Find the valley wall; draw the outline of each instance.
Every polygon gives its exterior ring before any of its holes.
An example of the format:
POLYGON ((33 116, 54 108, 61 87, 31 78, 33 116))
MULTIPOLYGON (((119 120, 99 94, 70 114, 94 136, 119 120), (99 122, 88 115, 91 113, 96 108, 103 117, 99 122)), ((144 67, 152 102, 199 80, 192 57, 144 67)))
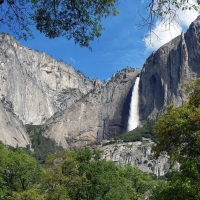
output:
POLYGON ((65 109, 90 91, 90 90, 94 88, 92 82, 87 78, 70 66, 56 60, 46 54, 31 50, 21 45, 10 36, 6 34, 0 34, 0 99, 4 98, 8 101, 12 102, 14 112, 24 124, 42 124, 56 112, 61 109, 65 109))
POLYGON ((200 15, 190 26, 186 33, 183 33, 151 54, 143 66, 141 74, 140 85, 140 103, 139 105, 140 121, 144 122, 148 119, 154 119, 158 117, 166 111, 166 105, 172 104, 176 107, 180 106, 187 100, 187 96, 184 92, 184 82, 185 84, 189 78, 193 80, 200 76, 200 15))
POLYGON ((29 137, 22 123, 19 119, 14 113, 12 109, 12 103, 10 102, 6 102, 4 99, 0 101, 0 139, 4 144, 15 147, 26 147, 27 145, 31 145, 29 137))
POLYGON ((44 126, 46 130, 45 135, 47 137, 54 138, 58 144, 62 145, 66 148, 75 146, 77 147, 86 145, 94 141, 112 137, 126 132, 129 113, 130 104, 132 88, 137 75, 141 72, 140 71, 132 68, 127 68, 116 74, 106 83, 102 83, 97 80, 92 80, 95 88, 87 94, 81 99, 61 113, 57 113, 54 117, 50 118, 44 126))
MULTIPOLYGON (((200 76, 200 17, 198 17, 190 26, 186 33, 183 33, 151 54, 144 64, 141 70, 130 68, 124 69, 113 75, 111 79, 103 84, 99 79, 90 80, 70 66, 54 59, 44 53, 37 52, 22 46, 10 36, 6 34, 0 34, 0 99, 11 103, 13 114, 21 120, 23 124, 42 124, 45 131, 44 135, 53 139, 60 145, 66 148, 83 146, 95 141, 113 137, 122 134, 126 132, 130 106, 131 94, 136 78, 140 73, 139 94, 139 114, 140 122, 143 123, 149 119, 154 119, 158 117, 166 111, 166 106, 173 103, 176 107, 181 105, 188 99, 184 92, 184 88, 183 84, 189 79, 194 79, 200 76)), ((9 138, 5 139, 4 133, 8 129, 4 129, 0 134, 5 143, 9 143, 9 138)), ((13 131, 7 131, 11 134, 10 138, 14 138, 16 133, 13 131)), ((2 115, 6 115, 4 107, 0 107, 2 115)), ((24 145, 30 143, 25 138, 24 145)), ((15 141, 9 144, 16 145, 15 141)), ((7 123, 5 119, 3 127, 7 123)))

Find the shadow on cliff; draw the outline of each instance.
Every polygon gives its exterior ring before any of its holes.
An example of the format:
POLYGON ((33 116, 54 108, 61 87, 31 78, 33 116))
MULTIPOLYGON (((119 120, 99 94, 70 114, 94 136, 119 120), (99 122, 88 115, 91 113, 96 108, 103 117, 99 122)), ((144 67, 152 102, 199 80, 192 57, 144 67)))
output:
MULTIPOLYGON (((114 115, 114 119, 110 120, 109 121, 109 130, 107 134, 108 134, 107 136, 112 137, 123 134, 123 133, 127 132, 127 128, 129 113, 130 106, 131 100, 131 98, 133 86, 132 86, 129 91, 128 94, 124 100, 120 107, 117 108, 114 115)), ((106 135, 104 132, 105 135, 103 136, 106 137, 106 135)))
POLYGON ((127 132, 127 127, 129 115, 130 106, 131 102, 132 92, 134 85, 130 88, 130 89, 126 99, 125 100, 123 104, 121 115, 122 133, 121 131, 121 135, 122 134, 126 132, 127 132))

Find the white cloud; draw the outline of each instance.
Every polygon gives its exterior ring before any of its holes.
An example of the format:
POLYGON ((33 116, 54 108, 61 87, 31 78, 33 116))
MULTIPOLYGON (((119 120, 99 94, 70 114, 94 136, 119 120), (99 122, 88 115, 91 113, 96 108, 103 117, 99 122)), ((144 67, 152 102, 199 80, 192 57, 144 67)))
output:
POLYGON ((152 30, 151 35, 150 35, 144 39, 145 44, 148 50, 156 50, 163 45, 170 41, 177 36, 181 34, 182 29, 180 25, 171 23, 170 25, 168 24, 164 24, 157 22, 156 26, 154 30, 152 30))
MULTIPOLYGON (((189 27, 190 24, 196 19, 199 14, 199 12, 198 11, 190 10, 177 10, 176 14, 178 15, 177 22, 170 23, 170 26, 166 24, 162 24, 158 21, 156 24, 155 28, 153 29, 151 35, 150 33, 148 34, 149 36, 144 39, 145 44, 148 50, 156 50, 160 47, 174 38, 179 35, 180 35, 183 30, 183 27, 189 27)), ((187 3, 193 3, 195 2, 191 0, 187 3)))
POLYGON ((189 27, 190 24, 198 17, 199 13, 200 12, 192 10, 188 10, 182 11, 183 10, 178 10, 177 13, 178 17, 179 16, 178 20, 179 19, 180 26, 181 25, 188 27, 189 27))
POLYGON ((76 60, 71 57, 69 59, 74 65, 76 62, 76 60))

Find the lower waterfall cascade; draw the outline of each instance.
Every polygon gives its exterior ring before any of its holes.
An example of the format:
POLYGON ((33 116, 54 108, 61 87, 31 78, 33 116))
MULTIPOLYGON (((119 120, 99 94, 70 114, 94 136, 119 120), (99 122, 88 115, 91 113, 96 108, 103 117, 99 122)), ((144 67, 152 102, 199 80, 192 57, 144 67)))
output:
POLYGON ((130 106, 128 122, 127 131, 130 131, 138 127, 139 123, 139 110, 138 106, 139 94, 139 85, 140 77, 136 77, 136 79, 132 92, 131 102, 130 106))

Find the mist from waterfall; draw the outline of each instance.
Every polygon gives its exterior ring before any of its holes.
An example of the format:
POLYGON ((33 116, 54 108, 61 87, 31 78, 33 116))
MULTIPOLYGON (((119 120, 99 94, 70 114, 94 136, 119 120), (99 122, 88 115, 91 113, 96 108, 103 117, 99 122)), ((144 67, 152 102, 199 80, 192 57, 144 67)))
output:
POLYGON ((138 107, 139 93, 139 83, 140 77, 136 77, 136 79, 132 92, 131 102, 130 106, 129 115, 127 131, 130 131, 136 128, 139 124, 139 111, 138 107))

